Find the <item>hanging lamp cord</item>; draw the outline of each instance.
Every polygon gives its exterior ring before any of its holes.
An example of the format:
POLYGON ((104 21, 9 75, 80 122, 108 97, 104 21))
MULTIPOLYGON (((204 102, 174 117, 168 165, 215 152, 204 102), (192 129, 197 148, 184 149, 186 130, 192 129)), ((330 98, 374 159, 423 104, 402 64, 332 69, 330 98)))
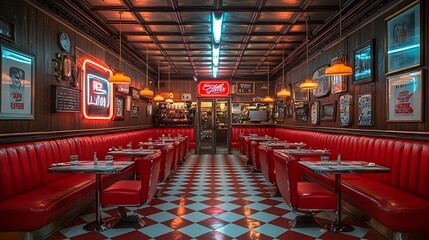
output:
POLYGON ((308 46, 309 38, 308 21, 308 15, 305 19, 306 25, 306 56, 307 60, 306 65, 307 75, 310 76, 309 69, 309 59, 308 46))
POLYGON ((122 39, 121 35, 122 27, 121 20, 122 12, 119 12, 120 19, 119 34, 119 45, 120 43, 119 48, 119 67, 121 71, 122 69, 122 59, 121 55, 122 57, 121 51, 122 53, 122 39))
MULTIPOLYGON (((282 78, 283 81, 282 80, 283 83, 283 87, 285 87, 285 83, 284 72, 284 65, 283 63, 282 69, 283 75, 282 73, 283 77, 283 80, 282 78)), ((283 47, 282 58, 282 62, 284 62, 284 44, 283 42, 283 47)))
POLYGON ((268 82, 268 97, 270 92, 269 86, 271 84, 269 83, 270 75, 270 66, 268 62, 268 78, 267 76, 268 82))
POLYGON ((148 60, 149 62, 148 57, 148 44, 146 44, 146 87, 148 87, 148 60))
POLYGON ((341 57, 342 53, 342 11, 341 0, 339 0, 339 54, 341 57))

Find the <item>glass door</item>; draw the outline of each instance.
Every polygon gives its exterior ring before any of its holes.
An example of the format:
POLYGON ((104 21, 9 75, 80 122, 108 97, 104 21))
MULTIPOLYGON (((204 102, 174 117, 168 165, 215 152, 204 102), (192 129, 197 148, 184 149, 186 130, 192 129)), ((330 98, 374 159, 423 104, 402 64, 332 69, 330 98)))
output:
POLYGON ((230 148, 229 129, 230 131, 229 122, 229 115, 230 117, 229 110, 230 112, 229 103, 229 99, 216 99, 215 102, 215 119, 216 127, 215 125, 216 139, 216 153, 230 153, 230 148))
POLYGON ((198 144, 197 153, 215 153, 215 146, 214 117, 214 106, 213 99, 207 99, 205 100, 198 100, 198 107, 198 144))

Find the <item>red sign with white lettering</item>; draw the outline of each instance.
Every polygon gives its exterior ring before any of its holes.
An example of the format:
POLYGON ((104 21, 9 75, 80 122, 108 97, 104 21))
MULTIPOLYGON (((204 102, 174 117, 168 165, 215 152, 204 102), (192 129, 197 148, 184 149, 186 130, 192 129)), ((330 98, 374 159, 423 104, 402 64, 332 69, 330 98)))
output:
POLYGON ((200 81, 197 86, 197 96, 200 97, 210 97, 214 98, 225 97, 230 97, 230 85, 228 81, 224 80, 219 81, 215 81, 203 80, 205 81, 200 81))

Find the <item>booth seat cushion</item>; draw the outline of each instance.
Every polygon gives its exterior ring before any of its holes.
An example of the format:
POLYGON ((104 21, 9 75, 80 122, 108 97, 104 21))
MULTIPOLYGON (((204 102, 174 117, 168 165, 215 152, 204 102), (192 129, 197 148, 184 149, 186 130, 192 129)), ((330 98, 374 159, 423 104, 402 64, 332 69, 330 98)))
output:
POLYGON ((161 128, 158 128, 152 129, 153 133, 153 138, 157 138, 161 136, 162 136, 163 133, 166 137, 169 133, 172 136, 178 136, 179 133, 183 136, 187 136, 189 137, 188 142, 190 148, 195 148, 196 143, 195 140, 195 128, 193 127, 175 127, 167 128, 169 127, 165 127, 161 128))
POLYGON ((239 148, 240 136, 243 135, 247 136, 251 134, 257 134, 261 136, 270 135, 268 136, 273 136, 275 127, 268 126, 270 127, 264 126, 265 127, 259 126, 261 127, 255 126, 232 126, 231 133, 231 147, 234 148, 239 148))

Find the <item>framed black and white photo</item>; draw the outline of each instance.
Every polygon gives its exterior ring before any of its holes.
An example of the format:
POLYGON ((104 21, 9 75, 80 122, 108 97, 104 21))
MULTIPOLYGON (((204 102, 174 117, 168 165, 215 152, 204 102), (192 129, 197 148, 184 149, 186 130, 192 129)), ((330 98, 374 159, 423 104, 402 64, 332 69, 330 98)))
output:
POLYGON ((1 16, 0 17, 0 38, 2 38, 6 40, 11 42, 15 42, 15 27, 14 23, 5 18, 1 16))
POLYGON ((299 86, 303 81, 304 80, 297 82, 293 85, 293 98, 295 102, 305 101, 309 101, 309 90, 305 90, 300 88, 299 86))
POLYGON ((134 118, 138 118, 140 115, 139 106, 134 106, 136 105, 132 106, 131 116, 134 118))
POLYGON ((387 98, 387 107, 388 111, 387 116, 387 122, 421 122, 422 120, 423 101, 422 94, 423 90, 422 79, 422 70, 418 70, 412 72, 391 76, 387 78, 387 98))
POLYGON ((116 121, 120 121, 125 119, 125 98, 121 96, 115 96, 114 101, 114 107, 115 111, 114 112, 114 120, 116 121))
POLYGON ((314 97, 323 97, 328 95, 330 91, 330 80, 329 76, 325 76, 325 70, 330 66, 328 65, 324 65, 326 66, 321 67, 314 71, 312 77, 313 81, 317 83, 318 85, 318 87, 312 91, 314 97))
POLYGON ((386 56, 386 74, 389 74, 421 65, 422 47, 420 21, 421 21, 420 12, 420 1, 415 1, 415 2, 386 19, 386 48, 385 52, 386 56))
POLYGON ((335 121, 336 115, 336 102, 334 101, 331 102, 323 103, 321 107, 321 118, 320 116, 321 121, 335 121))
POLYGON ((352 84, 359 84, 373 81, 374 71, 374 63, 373 59, 374 57, 373 52, 374 44, 374 40, 370 40, 362 44, 353 50, 353 57, 354 61, 353 68, 353 77, 352 84))
POLYGON ((344 94, 346 95, 341 95, 339 99, 339 104, 340 118, 340 122, 341 126, 345 127, 351 125, 352 115, 352 95, 348 94, 344 94))
POLYGON ((16 49, 1 45, 1 89, 0 94, 1 98, 0 111, 0 119, 34 119, 34 56, 16 49))
POLYGON ((133 99, 140 99, 140 90, 136 88, 132 87, 130 87, 131 93, 132 100, 133 99))
POLYGON ((294 106, 294 120, 297 122, 307 122, 308 118, 308 104, 302 103, 295 103, 294 106))
POLYGON ((310 121, 312 125, 316 125, 319 124, 320 120, 320 112, 319 114, 320 108, 320 103, 317 101, 315 101, 311 103, 310 112, 310 121))
POLYGON ((368 94, 359 95, 357 100, 358 120, 357 124, 360 126, 372 126, 373 124, 372 109, 372 96, 369 92, 368 94))

